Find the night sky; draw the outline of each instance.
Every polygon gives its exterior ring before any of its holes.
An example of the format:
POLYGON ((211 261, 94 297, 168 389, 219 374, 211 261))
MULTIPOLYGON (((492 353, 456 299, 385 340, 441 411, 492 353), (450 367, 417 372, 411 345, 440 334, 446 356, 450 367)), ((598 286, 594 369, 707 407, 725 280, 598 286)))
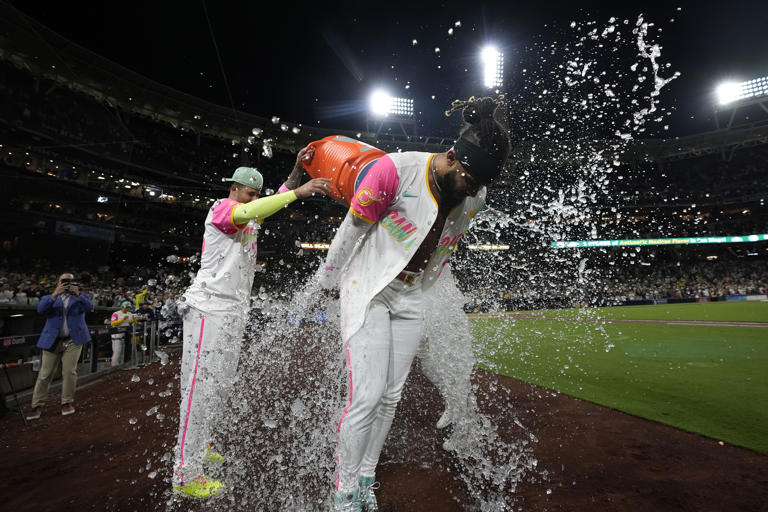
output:
POLYGON ((642 13, 664 31, 656 38, 663 46, 661 59, 683 75, 663 90, 662 105, 675 108, 669 134, 680 135, 713 129, 712 111, 714 87, 724 79, 744 80, 768 75, 768 2, 749 1, 632 3, 616 2, 377 2, 373 5, 320 2, 307 6, 289 2, 220 2, 193 0, 185 2, 49 2, 27 0, 10 2, 17 8, 76 43, 159 82, 216 103, 263 116, 332 128, 363 129, 368 95, 376 87, 384 86, 392 94, 413 97, 426 134, 441 132, 441 113, 454 98, 483 94, 478 53, 485 43, 493 43, 504 51, 508 94, 514 95, 523 61, 530 63, 537 53, 530 49, 537 43, 573 38, 569 23, 593 20, 603 24, 612 16, 632 22, 642 13), (222 60, 220 64, 209 27, 209 21, 222 60))

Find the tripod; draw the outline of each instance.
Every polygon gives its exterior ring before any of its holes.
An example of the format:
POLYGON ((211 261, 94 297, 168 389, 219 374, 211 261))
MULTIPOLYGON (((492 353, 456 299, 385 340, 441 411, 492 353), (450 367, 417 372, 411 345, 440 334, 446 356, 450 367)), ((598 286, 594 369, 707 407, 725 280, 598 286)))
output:
POLYGON ((19 367, 23 365, 16 363, 0 363, 4 370, 5 375, 12 393, 16 402, 17 408, 22 417, 25 425, 27 425, 27 420, 15 389, 13 385, 12 380, 8 371, 8 367, 19 367))

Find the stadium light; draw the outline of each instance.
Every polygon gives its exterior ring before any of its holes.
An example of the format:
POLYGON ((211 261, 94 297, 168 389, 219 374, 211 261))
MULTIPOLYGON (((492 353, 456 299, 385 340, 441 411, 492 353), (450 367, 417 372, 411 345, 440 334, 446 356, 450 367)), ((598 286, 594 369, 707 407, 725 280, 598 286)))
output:
POLYGON ((400 117, 413 117, 414 109, 414 104, 413 99, 393 97, 381 90, 377 90, 371 94, 369 102, 369 107, 373 115, 382 116, 394 115, 400 117))
POLYGON ((503 53, 499 52, 494 46, 486 46, 481 53, 481 59, 483 63, 483 69, 484 85, 489 88, 501 87, 503 78, 503 53))
POLYGON ((750 99, 768 95, 768 77, 763 77, 739 83, 737 82, 727 82, 723 83, 717 87, 716 92, 719 104, 724 105, 738 101, 750 99))

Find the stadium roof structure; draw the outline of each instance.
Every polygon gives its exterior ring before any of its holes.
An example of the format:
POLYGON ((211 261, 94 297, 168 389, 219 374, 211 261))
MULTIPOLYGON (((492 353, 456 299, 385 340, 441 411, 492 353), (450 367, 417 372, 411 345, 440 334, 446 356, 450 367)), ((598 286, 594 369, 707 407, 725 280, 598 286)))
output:
POLYGON ((263 130, 263 138, 272 138, 274 146, 280 149, 295 151, 309 141, 331 135, 340 134, 358 138, 381 147, 407 145, 409 149, 417 147, 423 150, 441 150, 454 141, 443 138, 423 136, 417 138, 309 127, 289 122, 276 123, 270 118, 258 116, 212 103, 161 84, 128 69, 70 41, 14 8, 3 1, 0 5, 0 58, 30 72, 35 76, 51 80, 60 85, 89 96, 114 108, 140 115, 184 129, 216 137, 244 142, 255 127, 263 130), (298 134, 281 129, 281 123, 300 128, 298 134))
MULTIPOLYGON (((255 115, 212 103, 154 81, 74 43, 19 11, 5 1, 0 3, 0 58, 41 78, 49 79, 62 86, 89 96, 113 108, 147 117, 183 129, 223 139, 245 142, 255 128, 262 129, 262 139, 272 139, 272 145, 278 149, 294 152, 312 140, 339 134, 359 139, 387 151, 410 150, 443 152, 455 142, 451 138, 401 133, 356 132, 307 126, 255 115), (283 124, 300 129, 296 133, 290 129, 280 128, 283 124)), ((710 132, 670 140, 656 139, 573 141, 523 141, 515 149, 510 159, 517 162, 577 163, 585 157, 584 145, 602 149, 615 149, 620 160, 664 162, 720 153, 726 158, 737 149, 768 144, 768 123, 743 126, 730 126, 710 132)))

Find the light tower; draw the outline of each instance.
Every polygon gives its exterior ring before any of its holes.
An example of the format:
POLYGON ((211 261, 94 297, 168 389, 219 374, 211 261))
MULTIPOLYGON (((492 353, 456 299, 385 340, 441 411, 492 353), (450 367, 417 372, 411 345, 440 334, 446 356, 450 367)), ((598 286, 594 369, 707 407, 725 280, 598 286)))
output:
POLYGON ((721 84, 715 90, 716 102, 714 106, 714 117, 717 130, 716 134, 722 142, 720 151, 724 161, 730 161, 736 149, 748 145, 763 144, 768 143, 768 76, 740 82, 736 81, 728 81, 721 84), (729 142, 735 138, 739 143, 729 142))
POLYGON ((370 95, 368 113, 366 117, 366 131, 375 133, 377 138, 388 125, 390 132, 392 127, 398 127, 407 142, 417 135, 417 122, 414 115, 414 100, 409 98, 393 97, 383 90, 376 90, 370 95))

